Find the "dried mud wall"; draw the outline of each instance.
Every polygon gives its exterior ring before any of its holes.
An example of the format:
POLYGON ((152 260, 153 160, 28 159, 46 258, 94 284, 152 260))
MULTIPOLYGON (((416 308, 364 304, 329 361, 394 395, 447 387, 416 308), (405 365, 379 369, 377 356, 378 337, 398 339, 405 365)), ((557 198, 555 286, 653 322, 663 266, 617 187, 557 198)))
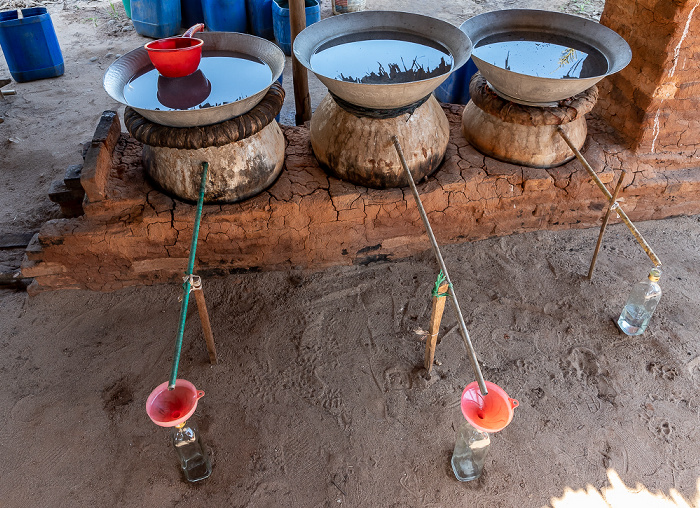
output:
POLYGON ((700 50, 700 0, 607 0, 600 22, 616 31, 630 44, 633 56, 631 62, 625 69, 601 82, 598 112, 608 123, 624 135, 634 150, 646 153, 681 153, 700 162, 700 50))
MULTIPOLYGON (((287 144, 285 168, 273 186, 256 197, 234 205, 204 205, 195 272, 208 276, 233 272, 301 268, 318 269, 333 265, 363 264, 409 256, 431 248, 409 189, 376 190, 358 187, 326 175, 318 165, 311 150, 307 127, 284 127, 287 144)), ((103 116, 84 163, 80 181, 85 191, 84 216, 46 222, 27 250, 22 275, 35 278, 29 292, 63 288, 81 288, 108 291, 131 285, 180 281, 186 267, 196 207, 170 198, 146 182, 141 164, 141 143, 120 132, 119 119, 113 115, 103 116)), ((461 132, 461 106, 445 105, 450 127, 450 138, 444 162, 435 174, 417 186, 438 241, 441 245, 544 229, 597 227, 608 203, 576 159, 555 169, 537 169, 507 164, 481 155, 467 143, 461 132)), ((675 215, 700 213, 700 169, 685 157, 640 156, 625 149, 605 123, 589 118, 589 137, 582 151, 603 182, 610 187, 623 166, 628 172, 622 194, 625 209, 632 220, 658 219, 675 215)), ((403 149, 409 157, 411 146, 403 149)))

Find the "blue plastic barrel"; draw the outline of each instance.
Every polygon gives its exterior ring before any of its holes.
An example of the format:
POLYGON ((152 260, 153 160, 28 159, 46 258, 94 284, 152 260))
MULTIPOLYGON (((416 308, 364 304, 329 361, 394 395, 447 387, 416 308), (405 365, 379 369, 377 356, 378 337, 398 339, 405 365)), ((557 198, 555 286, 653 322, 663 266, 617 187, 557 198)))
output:
POLYGON ((469 85, 472 77, 478 70, 471 58, 464 65, 455 71, 435 90, 434 95, 440 102, 456 104, 467 104, 470 99, 469 85))
MULTIPOLYGON (((289 17, 289 7, 288 0, 273 0, 272 5, 273 23, 275 38, 278 44, 287 56, 291 55, 292 44, 291 43, 291 33, 289 17)), ((305 0, 305 7, 306 27, 316 22, 320 21, 320 5, 318 0, 305 0)))
POLYGON ((179 33, 181 26, 181 11, 180 0, 130 0, 131 6, 132 21, 136 31, 141 35, 158 39, 175 35, 179 33))
POLYGON ((0 44, 11 75, 16 82, 23 82, 59 76, 64 73, 64 62, 53 24, 45 7, 21 9, 23 18, 19 20, 17 10, 0 12, 0 44))
POLYGON ((250 33, 257 36, 272 40, 274 39, 274 33, 272 13, 272 0, 246 0, 246 6, 248 15, 248 19, 250 27, 250 33))
POLYGON ((247 17, 245 0, 202 0, 202 5, 204 16, 205 24, 208 30, 213 31, 219 31, 238 32, 245 33, 247 26, 247 17))
POLYGON ((185 28, 189 28, 199 23, 204 23, 204 18, 202 4, 202 0, 181 0, 181 5, 182 27, 185 28))

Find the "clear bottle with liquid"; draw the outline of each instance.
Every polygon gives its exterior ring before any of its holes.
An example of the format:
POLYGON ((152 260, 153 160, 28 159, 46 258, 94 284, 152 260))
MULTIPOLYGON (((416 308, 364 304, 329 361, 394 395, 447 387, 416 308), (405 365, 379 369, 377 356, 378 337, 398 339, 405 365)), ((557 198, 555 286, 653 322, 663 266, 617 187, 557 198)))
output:
POLYGON ((662 293, 661 289, 658 283, 661 273, 660 268, 653 268, 650 272, 647 280, 641 281, 634 286, 628 299, 617 322, 619 327, 625 334, 633 336, 643 334, 656 307, 661 297, 662 293))
POLYGON ((478 430, 473 427, 465 420, 457 431, 455 446, 451 461, 453 470, 457 479, 464 482, 474 480, 480 477, 490 445, 490 439, 488 434, 478 430))
POLYGON ((190 482, 196 482, 204 479, 210 476, 212 469, 211 462, 207 453, 202 445, 199 431, 197 425, 192 421, 186 421, 172 428, 172 439, 174 447, 178 455, 185 478, 190 482))

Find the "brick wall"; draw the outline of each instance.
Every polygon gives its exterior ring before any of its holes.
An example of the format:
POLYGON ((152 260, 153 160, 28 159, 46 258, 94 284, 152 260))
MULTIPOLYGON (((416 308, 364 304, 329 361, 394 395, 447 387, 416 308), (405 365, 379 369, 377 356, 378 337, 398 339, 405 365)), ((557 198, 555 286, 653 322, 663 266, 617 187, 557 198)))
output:
MULTIPOLYGON (((414 201, 409 189, 374 190, 355 186, 328 176, 320 169, 311 151, 308 128, 303 127, 283 128, 287 142, 285 169, 271 189, 239 204, 204 206, 195 271, 202 275, 224 274, 242 270, 287 269, 297 267, 317 269, 333 265, 361 264, 404 257, 431 249, 414 201)), ((81 287, 105 292, 130 285, 180 281, 186 267, 196 207, 172 199, 148 185, 141 164, 141 144, 119 131, 119 119, 107 116, 101 121, 85 160, 81 180, 86 193, 81 218, 48 220, 28 248, 22 270, 23 276, 36 278, 29 291, 81 287)), ((450 137, 445 160, 437 172, 417 187, 439 243, 455 243, 536 230, 593 227, 599 225, 607 201, 576 160, 549 171, 518 166, 485 157, 468 144, 461 133, 461 106, 444 106, 450 125, 450 137)), ((589 119, 589 137, 583 150, 590 164, 610 189, 621 168, 628 170, 622 195, 625 199, 624 208, 633 221, 700 213, 700 169, 685 157, 639 156, 621 147, 603 122, 589 119)))
POLYGON ((621 35, 630 45, 633 55, 630 65, 620 72, 603 80, 599 86, 600 96, 597 111, 608 123, 623 134, 634 150, 647 153, 683 153, 700 161, 700 0, 607 0, 600 22, 621 35))

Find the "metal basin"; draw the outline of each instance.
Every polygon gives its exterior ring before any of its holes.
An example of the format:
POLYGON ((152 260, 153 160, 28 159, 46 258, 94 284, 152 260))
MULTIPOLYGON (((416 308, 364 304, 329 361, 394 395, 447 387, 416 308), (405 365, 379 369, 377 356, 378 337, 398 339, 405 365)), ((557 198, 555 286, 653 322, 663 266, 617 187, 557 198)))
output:
POLYGON ((259 59, 270 67, 272 74, 270 82, 256 93, 240 100, 233 100, 225 104, 198 109, 172 111, 140 108, 128 103, 124 95, 125 86, 135 76, 147 68, 153 68, 146 50, 142 46, 122 56, 109 67, 104 75, 103 84, 105 91, 115 100, 123 104, 130 105, 144 117, 158 124, 175 127, 189 127, 211 125, 245 114, 259 103, 272 85, 279 77, 284 69, 285 59, 284 53, 273 43, 265 39, 246 34, 230 32, 205 32, 197 35, 204 41, 203 52, 215 51, 224 56, 227 52, 248 55, 259 59))
POLYGON ((576 16, 555 12, 536 10, 514 9, 489 12, 475 16, 462 24, 459 28, 467 34, 476 48, 487 38, 519 32, 533 32, 544 34, 553 39, 560 38, 581 42, 602 54, 607 62, 607 70, 602 70, 594 75, 581 78, 565 78, 561 79, 529 75, 511 71, 487 62, 472 53, 472 59, 482 74, 496 91, 510 99, 527 104, 544 104, 558 101, 575 95, 589 88, 606 76, 622 70, 631 61, 632 53, 626 41, 614 31, 596 22, 576 16))
MULTIPOLYGON (((462 66, 470 57, 472 45, 468 37, 456 27, 446 22, 430 17, 405 12, 362 11, 329 18, 310 25, 297 36, 293 45, 294 54, 298 61, 317 76, 320 81, 335 95, 352 104, 366 108, 381 109, 399 108, 413 103, 427 96, 449 76, 451 72, 462 66), (364 39, 383 39, 388 34, 396 34, 399 39, 427 40, 437 44, 451 54, 453 61, 452 68, 437 76, 400 83, 372 84, 346 81, 323 75, 313 68, 310 61, 315 52, 321 47, 337 39, 355 36, 364 39)), ((377 64, 372 54, 364 54, 353 57, 366 59, 369 64, 377 64)))

